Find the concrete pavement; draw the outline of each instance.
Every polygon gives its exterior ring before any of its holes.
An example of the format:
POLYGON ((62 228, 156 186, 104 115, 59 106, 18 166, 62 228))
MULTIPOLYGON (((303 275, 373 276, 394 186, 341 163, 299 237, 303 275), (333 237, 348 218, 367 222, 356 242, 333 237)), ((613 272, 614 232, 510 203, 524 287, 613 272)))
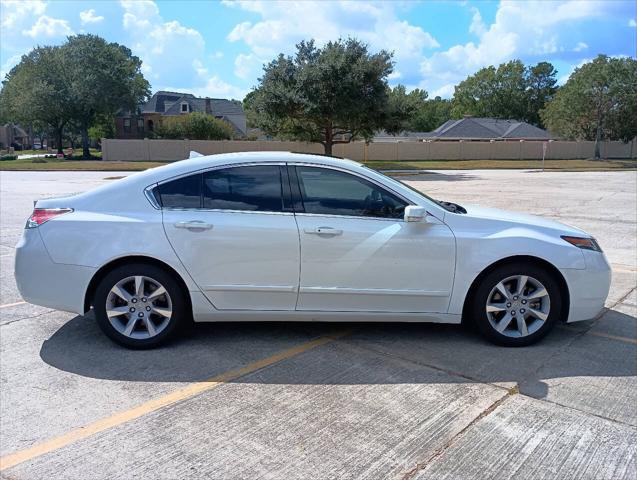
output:
POLYGON ((0 453, 3 462, 23 456, 0 473, 6 479, 83 478, 372 478, 637 478, 637 207, 637 172, 588 173, 497 171, 444 172, 402 178, 437 198, 542 214, 578 226, 596 235, 615 269, 608 310, 599 320, 560 327, 537 346, 510 350, 488 344, 469 329, 458 326, 415 324, 353 324, 255 323, 198 325, 177 342, 156 350, 137 352, 116 347, 101 334, 91 316, 80 317, 22 303, 13 280, 13 250, 35 198, 89 189, 118 174, 99 172, 0 173, 0 201, 0 453))

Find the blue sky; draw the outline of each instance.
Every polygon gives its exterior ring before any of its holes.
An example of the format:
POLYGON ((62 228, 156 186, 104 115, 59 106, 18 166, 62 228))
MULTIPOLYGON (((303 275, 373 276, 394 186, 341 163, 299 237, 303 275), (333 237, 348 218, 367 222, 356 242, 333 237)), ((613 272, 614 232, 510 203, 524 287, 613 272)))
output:
POLYGON ((602 53, 614 56, 637 56, 637 0, 443 1, 308 1, 106 0, 90 1, 0 0, 1 16, 0 43, 0 68, 2 77, 35 45, 61 44, 68 34, 93 33, 127 46, 144 61, 144 75, 151 83, 153 90, 166 89, 191 92, 203 96, 241 99, 256 84, 263 65, 281 52, 290 54, 299 40, 314 38, 318 44, 341 37, 356 37, 368 43, 371 50, 387 49, 394 52, 395 70, 390 79, 392 85, 403 83, 409 88, 424 88, 433 96, 451 97, 453 86, 483 66, 519 58, 528 64, 546 60, 555 64, 561 82, 565 81, 574 68, 602 53))

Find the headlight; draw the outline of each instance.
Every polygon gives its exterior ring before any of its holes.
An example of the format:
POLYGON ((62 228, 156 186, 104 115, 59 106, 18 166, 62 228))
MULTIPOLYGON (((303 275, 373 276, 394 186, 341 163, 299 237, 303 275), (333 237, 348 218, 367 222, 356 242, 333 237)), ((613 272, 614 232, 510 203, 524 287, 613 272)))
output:
POLYGON ((593 251, 602 252, 601 248, 594 238, 589 238, 566 236, 561 236, 562 239, 571 244, 579 248, 593 251))

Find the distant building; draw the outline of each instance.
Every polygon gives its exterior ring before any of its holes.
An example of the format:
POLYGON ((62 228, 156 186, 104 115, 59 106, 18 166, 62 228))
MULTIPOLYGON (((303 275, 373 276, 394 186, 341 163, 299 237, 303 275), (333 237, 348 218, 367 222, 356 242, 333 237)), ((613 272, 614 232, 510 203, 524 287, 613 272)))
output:
POLYGON ((157 91, 146 104, 140 105, 137 112, 121 112, 116 118, 116 138, 142 138, 150 136, 157 126, 161 124, 163 118, 173 116, 187 115, 193 112, 200 112, 207 113, 230 124, 233 128, 237 137, 243 137, 247 135, 246 117, 240 101, 214 98, 198 98, 191 94, 185 93, 162 91, 157 91))
POLYGON ((449 140, 483 141, 490 140, 547 140, 553 138, 548 132, 525 122, 513 120, 465 116, 463 119, 449 120, 431 132, 407 132, 394 136, 381 132, 374 137, 374 142, 382 142, 438 140, 442 141, 449 140))
POLYGON ((19 150, 31 148, 33 144, 32 139, 26 130, 17 124, 8 123, 4 125, 0 125, 0 149, 6 149, 13 147, 19 150))

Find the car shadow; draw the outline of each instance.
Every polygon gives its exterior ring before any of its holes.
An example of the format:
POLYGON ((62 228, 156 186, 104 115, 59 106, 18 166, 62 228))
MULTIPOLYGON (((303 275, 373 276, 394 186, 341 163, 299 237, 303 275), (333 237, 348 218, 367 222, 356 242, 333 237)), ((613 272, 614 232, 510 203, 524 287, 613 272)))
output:
MULTIPOLYGON (((40 352, 41 359, 54 368, 86 377, 109 380, 147 382, 187 382, 204 381, 222 373, 244 366, 321 336, 343 331, 350 332, 335 341, 307 351, 265 370, 237 379, 235 383, 338 384, 450 383, 454 382, 517 383, 521 392, 539 398, 546 396, 545 379, 562 377, 620 377, 637 375, 637 348, 634 344, 588 334, 589 323, 558 327, 537 345, 521 348, 504 348, 488 344, 471 329, 460 325, 401 323, 349 323, 253 322, 196 324, 177 340, 160 348, 141 351, 128 350, 113 343, 102 334, 91 315, 74 317, 43 343, 40 352)), ((613 322, 637 322, 634 317, 612 310, 613 322)))

